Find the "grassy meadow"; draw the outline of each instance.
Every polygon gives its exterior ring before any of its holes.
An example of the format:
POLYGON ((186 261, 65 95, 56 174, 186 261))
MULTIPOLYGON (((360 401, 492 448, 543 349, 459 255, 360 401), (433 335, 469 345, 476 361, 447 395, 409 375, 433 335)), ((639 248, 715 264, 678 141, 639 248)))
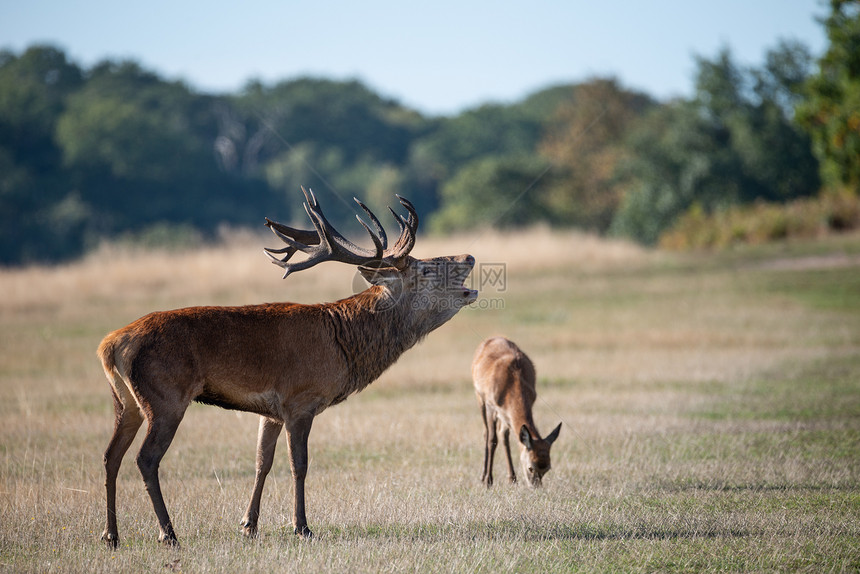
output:
POLYGON ((355 270, 331 262, 281 281, 279 269, 267 263, 261 246, 276 244, 271 236, 234 236, 221 246, 186 252, 159 253, 107 247, 77 264, 0 271, 0 522, 0 570, 11 572, 331 572, 860 571, 860 234, 749 247, 716 254, 669 254, 583 236, 537 229, 517 234, 488 233, 440 239, 420 238, 414 256, 471 253, 479 260, 474 277, 482 298, 409 352, 367 390, 320 414, 311 433, 307 504, 314 541, 295 539, 290 522, 292 498, 286 442, 282 437, 264 494, 259 539, 245 540, 238 528, 253 482, 257 419, 253 415, 193 404, 161 466, 162 487, 182 548, 159 547, 156 518, 133 461, 143 430, 127 455, 118 482, 120 549, 109 552, 99 540, 104 524, 103 453, 112 431, 114 409, 95 350, 103 335, 151 311, 191 305, 235 305, 280 300, 314 302, 351 295, 355 270), (539 491, 507 483, 499 450, 492 490, 481 486, 483 429, 470 378, 471 354, 482 339, 497 333, 513 338, 534 359, 539 376, 535 419, 542 433, 564 423, 553 449, 553 467, 539 491))

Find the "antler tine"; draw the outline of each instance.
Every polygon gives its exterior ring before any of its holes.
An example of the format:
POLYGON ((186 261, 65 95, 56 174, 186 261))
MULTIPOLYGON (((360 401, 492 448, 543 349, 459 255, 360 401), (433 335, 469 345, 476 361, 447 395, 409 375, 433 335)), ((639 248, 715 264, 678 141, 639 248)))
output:
POLYGON ((319 242, 319 238, 317 234, 313 232, 291 228, 291 227, 278 223, 266 218, 266 226, 270 228, 274 234, 287 244, 287 246, 279 249, 273 248, 264 248, 264 252, 269 256, 273 263, 278 265, 286 269, 287 261, 298 251, 304 249, 308 249, 308 244, 315 244, 319 242), (275 254, 287 254, 282 258, 275 257, 275 254))
POLYGON ((315 196, 311 188, 306 189, 304 186, 299 186, 306 200, 306 204, 310 205, 318 210, 319 205, 315 196))
POLYGON ((418 226, 418 216, 413 204, 408 200, 398 195, 396 195, 400 203, 408 212, 408 218, 405 218, 389 207, 389 209, 397 221, 400 228, 400 235, 392 249, 385 251, 386 258, 395 261, 395 266, 398 266, 402 260, 409 254, 414 246, 416 238, 415 236, 418 226))
POLYGON ((263 248, 266 255, 270 257, 271 262, 285 269, 284 278, 292 271, 297 270, 299 263, 292 264, 288 263, 289 259, 298 251, 308 252, 311 248, 310 246, 297 240, 300 236, 303 238, 311 238, 313 244, 318 244, 320 240, 318 235, 308 231, 295 229, 273 221, 266 218, 266 226, 270 228, 274 234, 288 245, 282 249, 270 248, 263 248), (274 254, 282 254, 287 253, 283 258, 279 258, 274 254), (288 233, 296 238, 289 237, 288 233))
POLYGON ((383 259, 387 239, 379 221, 371 211, 359 201, 359 204, 371 218, 380 235, 374 234, 368 225, 359 217, 359 222, 368 232, 374 244, 374 250, 362 248, 343 237, 329 222, 323 214, 322 209, 313 192, 301 187, 306 200, 303 206, 314 227, 314 231, 297 229, 266 219, 266 225, 288 246, 278 249, 266 248, 265 252, 273 262, 284 269, 284 278, 293 272, 305 269, 327 260, 339 261, 350 264, 361 265, 377 260, 383 259), (308 255, 307 259, 289 264, 289 260, 298 250, 308 255), (285 254, 284 258, 278 258, 274 254, 285 254))
POLYGON ((417 211, 412 203, 407 199, 399 195, 395 194, 402 206, 406 208, 409 214, 409 224, 411 229, 413 233, 417 232, 418 224, 418 218, 417 211))
MULTIPOLYGON (((362 202, 357 198, 353 197, 354 201, 367 213, 377 231, 377 236, 383 248, 387 248, 387 235, 381 223, 372 211, 362 202)), ((359 217, 359 221, 364 225, 363 221, 359 217)), ((373 236, 373 235, 368 228, 368 232, 373 236)), ((367 229, 366 224, 365 227, 367 229)))
POLYGON ((376 251, 377 257, 376 255, 375 259, 382 259, 385 247, 384 243, 387 242, 386 237, 383 235, 381 238, 372 232, 368 225, 356 214, 356 218, 359 222, 369 234, 374 244, 376 251))
POLYGON ((359 264, 382 257, 381 240, 373 234, 367 225, 359 218, 360 223, 370 234, 375 246, 375 250, 371 251, 356 245, 344 237, 328 222, 311 191, 313 204, 310 208, 306 203, 306 209, 321 237, 321 242, 329 243, 331 254, 334 260, 349 263, 354 263, 360 260, 359 264), (349 257, 348 260, 339 256, 349 257))
MULTIPOLYGON (((319 243, 319 235, 314 231, 297 229, 274 221, 266 218, 265 226, 270 228, 275 234, 283 240, 284 235, 291 238, 294 241, 307 245, 313 245, 319 243)), ((268 248, 265 248, 272 251, 283 252, 268 248)))

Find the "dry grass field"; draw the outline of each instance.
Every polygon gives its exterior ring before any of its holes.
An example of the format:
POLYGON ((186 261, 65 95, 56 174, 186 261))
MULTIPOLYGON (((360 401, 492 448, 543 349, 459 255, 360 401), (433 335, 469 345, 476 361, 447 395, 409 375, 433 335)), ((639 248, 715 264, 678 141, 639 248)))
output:
POLYGON ((73 265, 0 271, 0 570, 11 572, 332 572, 860 571, 860 235, 749 248, 722 254, 670 255, 579 235, 535 230, 521 234, 479 234, 441 239, 419 238, 414 256, 471 253, 478 259, 475 282, 483 297, 404 356, 370 388, 318 416, 311 434, 307 488, 308 518, 317 538, 309 542, 292 536, 289 466, 283 439, 264 494, 259 539, 245 540, 238 528, 253 482, 257 417, 200 405, 191 406, 161 467, 162 484, 182 549, 157 545, 157 522, 133 461, 142 431, 120 472, 118 502, 121 547, 112 553, 99 541, 104 519, 102 454, 112 431, 113 414, 109 390, 94 351, 103 335, 148 312, 189 305, 331 300, 352 294, 356 272, 343 265, 326 264, 283 281, 260 251, 273 237, 233 236, 223 246, 182 253, 151 253, 109 248, 73 265), (542 490, 508 484, 498 456, 494 488, 481 486, 482 426, 469 375, 471 356, 479 342, 494 333, 509 336, 531 355, 539 374, 535 420, 543 433, 564 422, 542 490))

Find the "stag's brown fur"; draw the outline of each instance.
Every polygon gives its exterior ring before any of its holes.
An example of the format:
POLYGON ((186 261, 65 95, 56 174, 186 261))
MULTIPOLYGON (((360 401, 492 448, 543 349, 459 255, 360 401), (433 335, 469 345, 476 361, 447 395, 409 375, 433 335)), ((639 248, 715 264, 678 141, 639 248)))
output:
POLYGON ((191 401, 260 414, 255 484, 242 527, 246 535, 256 535, 263 484, 272 465, 275 448, 282 427, 287 430, 294 487, 293 523, 297 534, 310 536, 305 513, 304 486, 308 460, 307 441, 314 416, 370 384, 404 352, 478 296, 462 284, 475 262, 467 255, 418 260, 404 255, 399 261, 403 268, 359 269, 373 285, 362 293, 336 302, 312 305, 280 303, 235 307, 196 307, 152 313, 106 336, 97 350, 112 389, 116 414, 114 434, 105 453, 107 517, 103 539, 114 548, 119 541, 116 517, 116 478, 123 457, 145 419, 149 427, 136 460, 160 524, 160 541, 175 544, 177 540, 160 488, 157 469, 191 401), (435 281, 427 281, 427 270, 437 271, 442 265, 449 273, 435 281))
POLYGON ((493 483, 492 468, 495 449, 498 443, 497 432, 502 430, 510 481, 517 482, 509 446, 509 436, 511 429, 518 433, 521 449, 520 457, 523 471, 530 486, 540 486, 544 475, 551 467, 550 448, 560 432, 561 423, 545 439, 541 438, 533 419, 532 408, 537 396, 535 385, 536 378, 534 365, 527 355, 513 342, 503 337, 494 337, 486 340, 479 345, 474 358, 472 368, 473 381, 485 427, 485 453, 482 480, 489 488, 493 483))

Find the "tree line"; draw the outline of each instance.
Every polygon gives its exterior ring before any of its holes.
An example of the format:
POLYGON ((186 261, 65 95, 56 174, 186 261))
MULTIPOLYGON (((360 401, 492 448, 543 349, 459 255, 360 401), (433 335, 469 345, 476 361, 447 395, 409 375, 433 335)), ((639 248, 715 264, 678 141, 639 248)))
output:
POLYGON ((108 237, 181 242, 214 234, 220 226, 258 226, 265 217, 301 221, 299 186, 313 187, 335 225, 353 229, 353 195, 377 210, 390 203, 395 192, 410 197, 428 224, 423 228, 442 233, 479 226, 514 227, 543 222, 629 237, 651 245, 688 213, 711 213, 757 202, 784 202, 839 188, 856 195, 860 182, 860 1, 832 0, 825 24, 830 45, 817 62, 802 43, 784 40, 768 51, 760 66, 742 67, 727 47, 713 57, 697 56, 693 97, 662 102, 606 77, 544 89, 512 104, 487 104, 450 117, 427 117, 356 82, 301 77, 268 85, 253 80, 236 94, 200 94, 182 82, 169 81, 131 61, 104 61, 84 70, 57 47, 37 44, 19 53, 0 51, 0 265, 75 258, 108 237))

